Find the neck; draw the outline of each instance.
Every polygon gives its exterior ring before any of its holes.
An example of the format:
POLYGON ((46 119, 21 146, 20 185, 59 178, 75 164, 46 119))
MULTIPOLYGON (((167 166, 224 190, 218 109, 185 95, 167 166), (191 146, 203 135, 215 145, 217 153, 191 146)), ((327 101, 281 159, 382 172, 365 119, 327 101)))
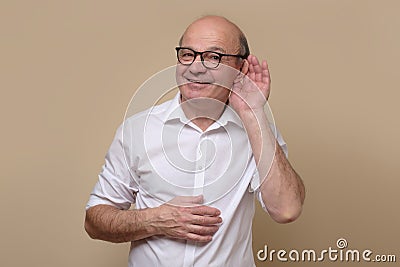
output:
POLYGON ((207 130, 209 126, 211 126, 214 122, 215 121, 207 118, 196 118, 198 119, 194 119, 191 121, 203 131, 203 132, 207 130))
POLYGON ((182 100, 181 105, 182 109, 185 114, 185 116, 201 129, 203 132, 212 124, 217 120, 218 120, 224 111, 226 104, 218 100, 210 98, 194 98, 196 99, 182 100))

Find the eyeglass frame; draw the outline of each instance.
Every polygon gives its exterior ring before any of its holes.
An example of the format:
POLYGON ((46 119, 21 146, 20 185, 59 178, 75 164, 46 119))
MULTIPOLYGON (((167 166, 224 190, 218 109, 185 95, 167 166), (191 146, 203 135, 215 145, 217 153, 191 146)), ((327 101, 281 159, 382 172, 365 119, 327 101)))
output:
POLYGON ((213 51, 208 50, 201 52, 199 52, 187 47, 175 47, 175 49, 177 53, 177 58, 179 63, 183 65, 188 66, 192 64, 196 59, 198 54, 200 57, 202 63, 205 68, 210 69, 216 69, 220 64, 223 56, 228 56, 235 57, 243 59, 246 59, 247 57, 243 55, 237 54, 229 54, 221 53, 213 51), (213 53, 218 55, 219 56, 219 60, 216 66, 214 67, 210 67, 205 65, 203 55, 205 53, 213 53), (187 49, 193 52, 195 54, 191 63, 182 63, 179 58, 179 51, 182 49, 187 49))

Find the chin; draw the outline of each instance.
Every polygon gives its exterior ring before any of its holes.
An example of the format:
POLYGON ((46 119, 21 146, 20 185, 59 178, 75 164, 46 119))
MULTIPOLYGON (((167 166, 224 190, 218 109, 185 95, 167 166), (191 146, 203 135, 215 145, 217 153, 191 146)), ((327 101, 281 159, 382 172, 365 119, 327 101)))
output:
POLYGON ((198 98, 202 98, 200 97, 207 98, 217 99, 224 102, 225 102, 229 95, 229 91, 227 90, 211 84, 198 84, 188 83, 190 84, 181 85, 179 88, 181 94, 184 100, 198 98))
POLYGON ((209 93, 213 91, 210 84, 186 84, 181 86, 180 87, 180 92, 184 99, 189 99, 203 97, 212 97, 210 96, 211 94, 209 93))

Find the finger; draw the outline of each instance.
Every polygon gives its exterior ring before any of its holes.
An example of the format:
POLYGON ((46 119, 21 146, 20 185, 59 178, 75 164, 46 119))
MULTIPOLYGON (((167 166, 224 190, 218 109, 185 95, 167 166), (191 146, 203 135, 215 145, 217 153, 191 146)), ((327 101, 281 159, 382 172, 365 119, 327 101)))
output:
POLYGON ((251 75, 248 77, 253 81, 258 83, 263 81, 263 69, 257 57, 253 55, 252 55, 251 59, 251 63, 249 67, 249 71, 251 69, 251 75), (251 65, 251 68, 250 67, 251 65))
POLYGON ((266 61, 264 60, 262 63, 262 82, 267 85, 268 88, 269 86, 271 81, 270 76, 268 65, 266 61))
POLYGON ((200 225, 215 225, 220 224, 222 223, 222 219, 221 217, 213 216, 206 216, 198 215, 194 215, 190 218, 190 222, 193 224, 200 225))
POLYGON ((261 82, 262 80, 263 69, 262 68, 260 64, 258 59, 255 56, 254 60, 254 64, 255 80, 257 82, 261 82))
POLYGON ((189 229, 190 233, 203 236, 211 236, 213 235, 218 231, 219 227, 217 226, 205 226, 193 225, 189 227, 189 229))
POLYGON ((184 239, 193 241, 197 242, 201 242, 203 243, 210 242, 212 240, 212 236, 203 236, 191 233, 187 233, 186 238, 184 239))
POLYGON ((203 195, 199 195, 197 196, 180 196, 182 203, 189 204, 202 204, 204 200, 203 195))
POLYGON ((249 63, 249 69, 248 74, 247 74, 249 78, 250 78, 253 82, 255 78, 254 61, 254 57, 253 55, 249 55, 248 59, 249 63))
POLYGON ((219 216, 221 213, 222 212, 218 209, 212 207, 206 206, 199 206, 195 207, 188 208, 190 209, 190 213, 194 215, 202 215, 215 216, 219 216))
POLYGON ((180 206, 190 206, 188 207, 194 206, 197 204, 202 204, 204 200, 203 196, 201 195, 197 195, 199 196, 178 196, 169 201, 168 203, 173 205, 180 206))
POLYGON ((198 204, 203 203, 204 199, 203 195, 199 195, 197 196, 193 196, 192 201, 192 203, 196 203, 198 204))

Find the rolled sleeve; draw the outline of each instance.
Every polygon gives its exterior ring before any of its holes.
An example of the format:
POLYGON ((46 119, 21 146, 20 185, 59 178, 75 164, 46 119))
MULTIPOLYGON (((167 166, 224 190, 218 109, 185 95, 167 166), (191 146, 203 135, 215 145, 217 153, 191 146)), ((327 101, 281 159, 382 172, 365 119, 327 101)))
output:
POLYGON ((122 126, 120 126, 117 131, 114 139, 105 158, 105 163, 103 166, 102 170, 98 176, 98 180, 89 198, 86 208, 87 209, 94 206, 102 204, 111 205, 121 209, 129 209, 132 203, 135 203, 136 195, 138 191, 138 187, 135 179, 133 179, 134 173, 130 170, 128 162, 129 161, 125 154, 124 145, 122 142, 122 126))

